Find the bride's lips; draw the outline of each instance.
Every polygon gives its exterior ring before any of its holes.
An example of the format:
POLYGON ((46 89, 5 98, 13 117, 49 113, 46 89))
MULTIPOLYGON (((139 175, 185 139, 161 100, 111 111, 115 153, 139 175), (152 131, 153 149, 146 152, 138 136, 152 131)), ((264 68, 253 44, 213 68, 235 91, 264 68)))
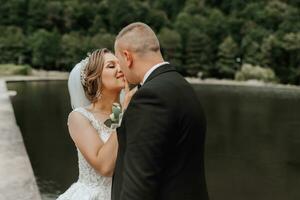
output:
POLYGON ((116 77, 117 79, 124 78, 124 77, 123 73, 122 75, 120 75, 116 77))

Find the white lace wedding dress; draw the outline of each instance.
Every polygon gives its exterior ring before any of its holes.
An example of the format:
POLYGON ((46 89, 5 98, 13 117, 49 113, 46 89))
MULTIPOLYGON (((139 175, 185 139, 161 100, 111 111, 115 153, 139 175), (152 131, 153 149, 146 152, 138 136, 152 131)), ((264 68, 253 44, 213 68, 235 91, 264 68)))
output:
MULTIPOLYGON (((111 191, 112 177, 105 177, 98 174, 89 164, 85 159, 79 150, 77 148, 78 155, 79 173, 79 177, 77 182, 72 185, 69 189, 59 196, 57 200, 111 200, 111 191)), ((93 114, 88 111, 85 108, 81 107, 73 110, 73 112, 79 112, 89 120, 94 128, 96 129, 98 133, 100 138, 105 142, 108 140, 113 130, 109 128, 102 123, 97 120, 96 119, 93 114)))

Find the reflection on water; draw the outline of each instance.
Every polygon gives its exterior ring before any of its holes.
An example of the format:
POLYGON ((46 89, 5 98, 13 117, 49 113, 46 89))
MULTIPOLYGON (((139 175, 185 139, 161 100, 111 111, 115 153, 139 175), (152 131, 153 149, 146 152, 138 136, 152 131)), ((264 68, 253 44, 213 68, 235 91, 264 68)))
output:
POLYGON ((62 191, 66 189, 73 182, 78 178, 76 150, 68 134, 67 127, 67 116, 71 110, 66 81, 60 81, 58 82, 39 82, 17 83, 12 83, 8 84, 8 89, 17 91, 17 95, 11 99, 12 101, 16 116, 17 122, 21 129, 26 147, 35 173, 40 190, 42 192, 44 199, 53 199, 62 191))
POLYGON ((197 86, 196 90, 203 102, 204 107, 206 111, 208 120, 208 131, 206 147, 206 163, 208 183, 210 194, 212 199, 263 200, 289 200, 300 199, 300 117, 300 90, 288 90, 251 87, 223 86, 197 86))
MULTIPOLYGON (((206 144, 206 172, 209 192, 212 200, 293 200, 300 199, 300 116, 300 90, 253 87, 223 86, 198 85, 194 86, 206 112, 208 124, 208 130, 206 144)), ((77 179, 77 164, 76 151, 68 134, 66 122, 70 107, 66 81, 54 82, 9 83, 9 89, 18 91, 18 95, 12 98, 17 120, 22 132, 27 150, 29 154, 40 189, 43 194, 43 199, 53 199, 77 179)))

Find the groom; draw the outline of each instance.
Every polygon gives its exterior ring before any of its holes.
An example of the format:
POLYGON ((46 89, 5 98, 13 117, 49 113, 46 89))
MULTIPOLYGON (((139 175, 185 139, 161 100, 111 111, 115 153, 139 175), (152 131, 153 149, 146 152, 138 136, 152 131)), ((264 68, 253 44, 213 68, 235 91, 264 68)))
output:
POLYGON ((117 129, 119 146, 112 189, 112 200, 208 200, 204 169, 204 143, 206 128, 205 116, 195 93, 190 85, 169 63, 164 61, 160 51, 159 41, 151 28, 143 23, 137 22, 129 25, 122 29, 115 40, 115 52, 128 83, 137 84, 141 86, 132 99, 124 115, 121 127, 117 129))

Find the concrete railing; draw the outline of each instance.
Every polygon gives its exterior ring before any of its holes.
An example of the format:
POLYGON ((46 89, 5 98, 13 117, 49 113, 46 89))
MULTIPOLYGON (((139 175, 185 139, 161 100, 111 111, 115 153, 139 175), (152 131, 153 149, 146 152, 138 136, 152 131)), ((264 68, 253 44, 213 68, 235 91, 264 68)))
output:
POLYGON ((10 101, 5 81, 0 79, 0 200, 39 200, 41 199, 37 185, 35 179, 30 161, 26 151, 21 133, 19 127, 17 126, 12 105, 10 101))

